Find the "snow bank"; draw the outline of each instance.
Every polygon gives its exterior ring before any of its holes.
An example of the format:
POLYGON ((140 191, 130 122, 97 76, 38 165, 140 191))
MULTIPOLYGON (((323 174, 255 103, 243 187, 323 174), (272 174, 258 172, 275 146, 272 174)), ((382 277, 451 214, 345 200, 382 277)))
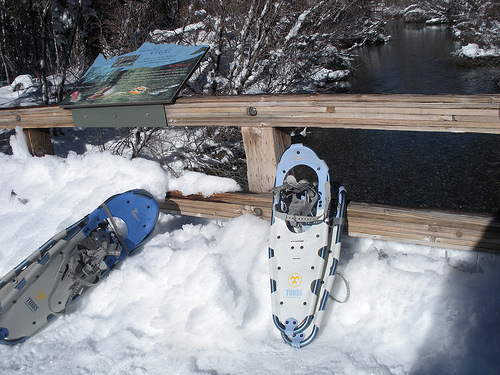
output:
POLYGON ((16 77, 10 86, 13 92, 14 91, 23 91, 32 88, 35 84, 35 80, 30 76, 32 75, 21 75, 17 77, 16 77))
POLYGON ((457 51, 457 55, 471 58, 484 57, 500 57, 500 49, 495 47, 487 49, 481 49, 477 44, 473 43, 469 43, 457 51))
POLYGON ((184 171, 180 177, 169 182, 169 191, 177 190, 182 191, 184 195, 198 194, 199 193, 206 197, 213 195, 213 194, 236 191, 240 191, 241 189, 237 183, 233 179, 206 175, 201 173, 189 171, 184 171))
MULTIPOLYGON (((329 303, 322 332, 312 344, 301 350, 294 349, 283 343, 271 320, 267 250, 269 222, 249 215, 223 222, 161 214, 153 237, 140 252, 127 259, 66 313, 25 343, 12 347, 0 346, 0 367, 2 375, 51 373, 56 374, 343 374, 493 373, 499 368, 500 334, 498 312, 500 308, 500 260, 497 256, 440 249, 345 237, 339 270, 350 281, 351 297, 347 304, 329 303)), ((145 188, 161 200, 167 189, 176 185, 201 184, 217 191, 222 180, 187 174, 176 182, 155 162, 139 159, 130 160, 107 153, 70 154, 65 158, 53 156, 34 158, 26 153, 18 136, 13 138, 14 156, 0 154, 0 205, 0 275, 4 275, 51 236, 89 212, 110 195, 132 188, 145 188)), ((343 285, 337 284, 335 294, 344 295, 343 285)))
POLYGON ((21 75, 16 77, 11 84, 0 87, 0 107, 26 106, 35 104, 37 101, 37 97, 36 92, 40 89, 40 85, 29 75, 21 75))

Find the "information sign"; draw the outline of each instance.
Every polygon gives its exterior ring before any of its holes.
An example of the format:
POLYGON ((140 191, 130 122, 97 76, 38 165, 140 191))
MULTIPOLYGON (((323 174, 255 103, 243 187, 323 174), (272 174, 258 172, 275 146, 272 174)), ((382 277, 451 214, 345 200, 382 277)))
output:
POLYGON ((102 106, 172 103, 209 49, 208 45, 194 46, 195 47, 164 44, 145 43, 135 51, 107 60, 100 54, 85 75, 78 81, 68 95, 59 105, 64 108, 80 108, 102 106))

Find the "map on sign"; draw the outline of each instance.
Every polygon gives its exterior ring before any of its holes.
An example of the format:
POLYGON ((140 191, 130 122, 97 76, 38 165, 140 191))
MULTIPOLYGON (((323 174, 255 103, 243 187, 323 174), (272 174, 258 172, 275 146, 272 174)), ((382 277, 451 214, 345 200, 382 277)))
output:
POLYGON ((164 44, 145 43, 136 51, 106 60, 103 55, 99 55, 85 75, 77 82, 68 95, 59 105, 64 108, 125 105, 132 104, 172 103, 208 50, 210 46, 204 45, 194 47, 164 44))

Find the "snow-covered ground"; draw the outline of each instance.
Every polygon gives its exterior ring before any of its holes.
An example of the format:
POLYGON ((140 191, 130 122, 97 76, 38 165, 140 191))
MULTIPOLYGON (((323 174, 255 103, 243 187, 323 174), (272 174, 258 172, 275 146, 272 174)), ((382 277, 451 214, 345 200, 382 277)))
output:
MULTIPOLYGON (((154 235, 141 251, 126 259, 93 290, 42 331, 24 343, 14 346, 0 346, 0 374, 367 374, 497 374, 500 369, 500 260, 498 256, 371 240, 345 237, 339 270, 350 281, 351 297, 345 305, 330 301, 322 332, 312 344, 298 351, 285 344, 272 324, 267 258, 268 222, 248 214, 226 222, 161 214, 154 235)), ((72 152, 39 158, 29 156, 20 132, 10 138, 13 155, 0 154, 0 275, 4 275, 53 235, 90 212, 109 196, 133 188, 145 188, 160 201, 168 190, 179 189, 187 193, 237 190, 235 181, 186 172, 176 179, 156 162, 139 158, 134 160, 93 150, 79 154, 72 152)), ((342 298, 345 290, 339 284, 336 293, 342 298)))

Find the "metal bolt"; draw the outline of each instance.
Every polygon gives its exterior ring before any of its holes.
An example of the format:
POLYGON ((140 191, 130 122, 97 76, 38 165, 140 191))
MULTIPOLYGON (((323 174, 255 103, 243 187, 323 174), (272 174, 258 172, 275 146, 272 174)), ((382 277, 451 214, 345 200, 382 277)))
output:
POLYGON ((248 107, 247 110, 248 115, 253 116, 257 115, 257 111, 256 108, 252 107, 248 107))

